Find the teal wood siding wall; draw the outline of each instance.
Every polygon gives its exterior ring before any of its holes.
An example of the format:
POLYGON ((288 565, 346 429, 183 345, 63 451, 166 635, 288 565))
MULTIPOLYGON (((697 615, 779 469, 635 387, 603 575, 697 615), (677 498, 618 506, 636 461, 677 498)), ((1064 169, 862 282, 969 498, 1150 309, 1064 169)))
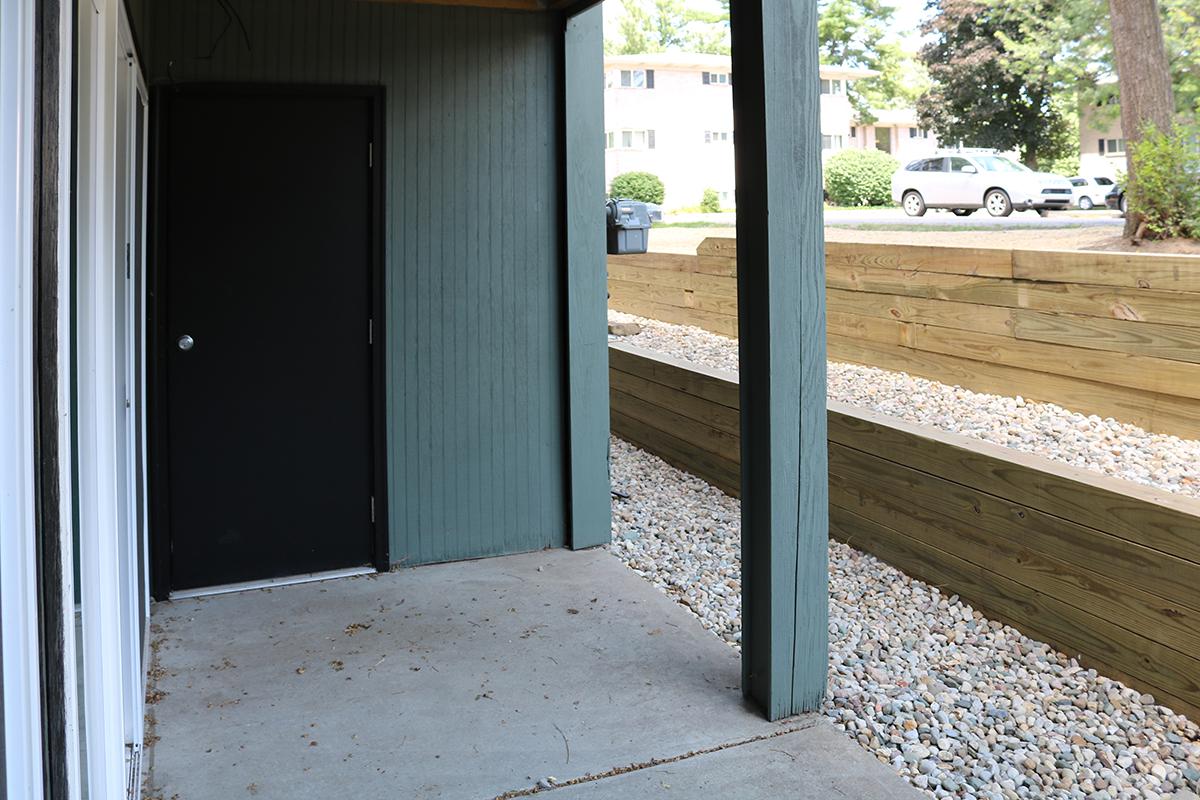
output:
POLYGON ((555 15, 328 0, 234 0, 242 25, 207 0, 152 3, 138 36, 154 83, 219 81, 383 85, 386 97, 386 248, 390 551, 393 563, 416 564, 560 546, 566 540, 563 347, 558 193, 561 18, 555 15))

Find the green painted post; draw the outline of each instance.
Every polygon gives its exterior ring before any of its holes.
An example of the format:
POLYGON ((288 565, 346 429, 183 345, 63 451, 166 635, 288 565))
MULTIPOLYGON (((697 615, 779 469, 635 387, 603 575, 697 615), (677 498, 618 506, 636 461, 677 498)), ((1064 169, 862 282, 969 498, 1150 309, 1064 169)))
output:
POLYGON ((815 0, 737 0, 731 6, 737 204, 743 586, 743 692, 775 719, 818 708, 826 686, 828 641, 828 528, 823 238, 817 47, 815 0))
POLYGON ((565 142, 563 167, 566 173, 566 282, 567 304, 570 503, 571 547, 577 549, 605 544, 610 540, 610 499, 607 466, 609 419, 606 311, 607 307, 604 157, 602 9, 598 6, 566 18, 564 79, 565 89, 565 142))

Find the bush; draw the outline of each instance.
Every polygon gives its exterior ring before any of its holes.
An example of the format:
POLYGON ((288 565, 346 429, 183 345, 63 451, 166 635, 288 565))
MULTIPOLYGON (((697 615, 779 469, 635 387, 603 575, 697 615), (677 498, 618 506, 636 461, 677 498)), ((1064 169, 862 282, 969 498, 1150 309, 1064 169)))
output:
POLYGON ((1168 133, 1151 125, 1144 130, 1142 138, 1131 147, 1130 156, 1135 180, 1127 188, 1127 197, 1130 210, 1143 216, 1147 230, 1156 238, 1200 238, 1200 154, 1193 143, 1196 133, 1176 124, 1168 133))
POLYGON ((855 206, 878 206, 891 204, 891 177, 899 166, 896 159, 884 152, 873 148, 864 150, 848 149, 837 152, 829 158, 824 167, 824 178, 825 190, 830 202, 836 205, 855 206))
POLYGON ((717 213, 721 211, 720 198, 716 190, 707 187, 703 192, 702 199, 700 205, 701 211, 707 213, 717 213))
POLYGON ((646 172, 626 172, 613 178, 609 192, 611 197, 636 200, 649 203, 662 204, 665 196, 665 189, 663 183, 656 175, 646 172))

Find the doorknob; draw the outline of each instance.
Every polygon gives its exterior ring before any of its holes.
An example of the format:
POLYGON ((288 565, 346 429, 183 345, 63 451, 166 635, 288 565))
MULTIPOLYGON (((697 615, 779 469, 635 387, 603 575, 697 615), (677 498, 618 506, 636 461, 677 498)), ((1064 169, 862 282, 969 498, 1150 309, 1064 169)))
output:
POLYGON ((188 351, 192 349, 195 343, 192 336, 185 334, 177 339, 177 346, 182 351, 188 351))

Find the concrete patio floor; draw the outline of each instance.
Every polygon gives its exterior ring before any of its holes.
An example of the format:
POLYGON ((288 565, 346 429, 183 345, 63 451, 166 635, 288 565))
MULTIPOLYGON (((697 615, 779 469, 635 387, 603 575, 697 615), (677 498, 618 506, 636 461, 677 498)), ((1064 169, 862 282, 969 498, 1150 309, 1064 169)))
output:
POLYGON ((684 611, 606 552, 553 550, 516 556, 409 569, 398 572, 156 604, 153 610, 152 733, 158 738, 145 759, 149 797, 188 800, 243 798, 486 798, 522 796, 553 776, 559 787, 539 794, 565 800, 607 798, 917 798, 921 794, 816 715, 769 723, 740 697, 738 655, 684 611))

